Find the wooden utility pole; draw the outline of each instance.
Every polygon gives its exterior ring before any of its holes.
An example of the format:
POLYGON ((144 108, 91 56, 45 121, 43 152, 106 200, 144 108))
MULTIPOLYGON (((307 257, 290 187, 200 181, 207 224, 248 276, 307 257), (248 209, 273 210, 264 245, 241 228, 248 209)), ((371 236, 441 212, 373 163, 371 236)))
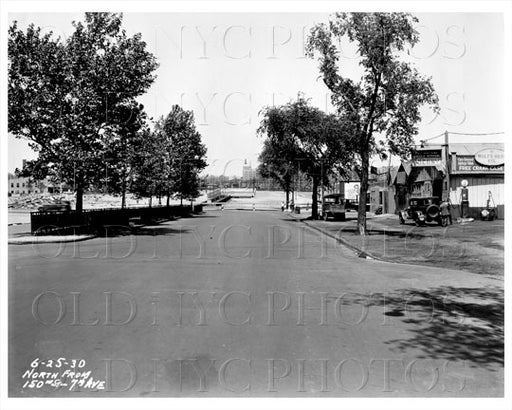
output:
POLYGON ((447 199, 450 200, 450 190, 451 192, 450 180, 451 166, 450 159, 449 154, 450 156, 449 145, 449 134, 447 130, 445 130, 444 139, 444 147, 443 147, 445 158, 446 173, 447 193, 447 199))
POLYGON ((324 166, 323 162, 324 162, 323 158, 320 160, 321 164, 321 206, 321 212, 323 218, 324 206, 324 166))

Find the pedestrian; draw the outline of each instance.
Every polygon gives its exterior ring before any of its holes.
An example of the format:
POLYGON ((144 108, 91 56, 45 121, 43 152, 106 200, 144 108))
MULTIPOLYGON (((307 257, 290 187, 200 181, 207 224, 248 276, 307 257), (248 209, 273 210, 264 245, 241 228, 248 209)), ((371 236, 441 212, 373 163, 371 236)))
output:
POLYGON ((440 205, 440 209, 441 217, 444 218, 448 218, 448 220, 451 226, 453 224, 452 220, 450 199, 448 198, 447 198, 442 201, 440 205))
POLYGON ((285 206, 285 204, 283 200, 281 203, 281 208, 282 212, 284 212, 285 206))

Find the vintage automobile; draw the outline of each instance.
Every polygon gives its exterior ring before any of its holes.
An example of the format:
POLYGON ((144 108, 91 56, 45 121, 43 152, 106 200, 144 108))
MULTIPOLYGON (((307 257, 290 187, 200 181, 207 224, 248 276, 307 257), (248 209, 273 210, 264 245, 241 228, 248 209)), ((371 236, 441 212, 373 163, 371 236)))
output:
POLYGON ((346 199, 345 201, 345 205, 346 211, 350 211, 352 210, 357 212, 358 210, 358 202, 354 199, 346 199))
POLYGON ((399 219, 401 224, 403 224, 408 220, 412 220, 419 226, 425 225, 428 222, 435 222, 441 225, 442 221, 440 213, 440 199, 437 197, 413 197, 409 199, 409 205, 406 209, 399 211, 399 219))
POLYGON ((38 210, 40 212, 67 212, 71 211, 71 208, 70 201, 56 201, 56 202, 49 204, 45 204, 39 207, 38 210))
MULTIPOLYGON (((349 211, 353 211, 358 212, 358 210, 359 204, 357 200, 353 199, 346 199, 345 202, 345 208, 347 212, 349 211)), ((368 202, 366 205, 366 212, 369 212, 370 208, 370 204, 368 202)))
POLYGON ((344 196, 341 194, 330 194, 324 196, 322 212, 323 219, 326 220, 331 217, 335 219, 341 220, 345 220, 345 205, 344 196))

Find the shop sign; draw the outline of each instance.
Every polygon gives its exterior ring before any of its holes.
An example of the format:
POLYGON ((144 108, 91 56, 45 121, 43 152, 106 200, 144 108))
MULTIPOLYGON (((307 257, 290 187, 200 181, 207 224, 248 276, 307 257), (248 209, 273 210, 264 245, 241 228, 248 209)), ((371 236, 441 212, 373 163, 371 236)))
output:
POLYGON ((504 167, 503 163, 497 166, 485 166, 478 162, 477 161, 475 156, 461 156, 457 155, 455 163, 455 172, 460 173, 504 173, 504 167))
POLYGON ((429 150, 418 150, 413 153, 412 157, 412 161, 415 166, 435 166, 441 163, 441 150, 437 149, 433 150, 431 149, 429 150))
POLYGON ((494 148, 488 148, 479 151, 475 154, 475 158, 476 162, 482 165, 487 166, 499 166, 504 164, 504 151, 500 149, 494 148))

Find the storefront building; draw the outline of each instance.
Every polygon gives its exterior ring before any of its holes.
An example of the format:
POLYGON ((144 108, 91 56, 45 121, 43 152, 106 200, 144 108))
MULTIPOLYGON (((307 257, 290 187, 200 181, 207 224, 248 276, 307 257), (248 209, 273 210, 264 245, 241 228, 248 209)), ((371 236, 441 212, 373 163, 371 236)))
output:
POLYGON ((411 162, 401 164, 393 174, 389 184, 394 186, 394 197, 396 206, 395 213, 402 209, 406 208, 410 197, 437 197, 441 199, 446 197, 448 193, 449 179, 448 152, 447 147, 439 145, 431 145, 419 148, 414 151, 411 162))
POLYGON ((482 209, 489 207, 497 209, 498 218, 504 218, 505 187, 504 182, 504 147, 502 143, 476 143, 459 144, 454 143, 449 145, 451 158, 450 187, 450 198, 453 204, 460 204, 465 194, 463 196, 463 185, 466 185, 467 199, 469 207, 469 216, 476 218, 482 209))
POLYGON ((444 145, 429 145, 416 149, 410 162, 401 164, 397 169, 391 172, 390 184, 394 187, 396 210, 404 209, 410 197, 426 197, 433 196, 442 199, 449 197, 454 207, 454 213, 456 217, 461 216, 461 203, 465 201, 465 215, 469 217, 478 218, 482 209, 487 208, 496 208, 498 218, 504 218, 504 148, 502 143, 453 143, 444 145))

